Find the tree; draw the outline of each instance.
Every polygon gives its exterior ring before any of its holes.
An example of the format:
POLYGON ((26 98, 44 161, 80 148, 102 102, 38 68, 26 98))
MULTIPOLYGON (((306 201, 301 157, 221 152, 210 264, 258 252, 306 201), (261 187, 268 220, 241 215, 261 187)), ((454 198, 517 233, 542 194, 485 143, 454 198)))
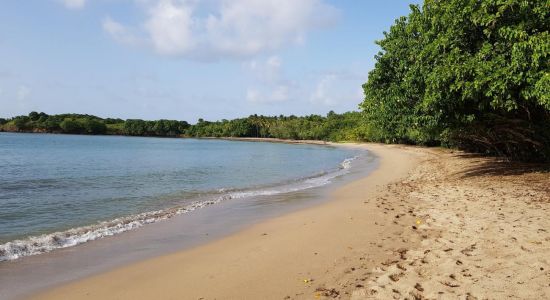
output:
POLYGON ((85 133, 90 134, 105 134, 107 130, 107 129, 106 125, 102 122, 98 120, 94 119, 84 119, 82 123, 82 126, 85 133))
POLYGON ((16 117, 13 119, 13 123, 17 130, 26 130, 30 128, 29 123, 30 119, 28 117, 24 116, 18 116, 20 117, 16 117))
POLYGON ((124 125, 124 130, 125 134, 130 135, 136 135, 138 136, 145 135, 147 131, 146 130, 146 125, 145 121, 137 119, 127 119, 124 125))
POLYGON ((368 81, 364 84, 365 100, 361 105, 370 123, 380 129, 380 139, 387 142, 408 142, 424 144, 446 144, 474 151, 497 154, 525 160, 550 160, 550 34, 550 13, 546 1, 501 0, 426 0, 423 6, 411 6, 411 13, 406 17, 399 18, 378 44, 383 50, 377 54, 375 68, 370 72, 368 81))
POLYGON ((74 119, 70 118, 66 118, 60 123, 60 127, 64 133, 70 133, 77 134, 82 132, 83 131, 83 127, 81 123, 74 119))
POLYGON ((36 111, 32 111, 28 116, 31 121, 35 121, 39 119, 40 115, 36 111))

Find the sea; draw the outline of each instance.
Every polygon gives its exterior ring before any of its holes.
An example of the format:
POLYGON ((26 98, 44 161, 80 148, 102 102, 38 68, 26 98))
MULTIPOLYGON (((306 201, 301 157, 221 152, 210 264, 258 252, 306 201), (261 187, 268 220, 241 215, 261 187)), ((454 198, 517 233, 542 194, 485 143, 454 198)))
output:
MULTIPOLYGON (((242 207, 269 206, 271 202, 280 200, 282 196, 328 185, 349 173, 356 162, 363 160, 363 164, 369 164, 370 153, 351 148, 318 145, 200 139, 108 136, 13 133, 0 133, 0 264, 62 249, 72 247, 131 231, 176 217, 186 218, 206 208, 218 206, 224 210, 231 209, 233 203, 242 207)), ((286 199, 283 205, 292 206, 292 199, 286 199)), ((223 215, 215 221, 223 227, 223 215)))

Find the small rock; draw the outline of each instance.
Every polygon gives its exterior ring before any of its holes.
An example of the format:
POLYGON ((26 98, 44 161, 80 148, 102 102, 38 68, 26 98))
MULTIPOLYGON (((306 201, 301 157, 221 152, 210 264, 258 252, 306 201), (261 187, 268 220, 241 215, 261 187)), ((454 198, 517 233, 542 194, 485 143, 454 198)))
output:
POLYGON ((399 281, 402 276, 404 276, 404 274, 402 273, 395 273, 397 274, 393 274, 389 276, 390 279, 395 282, 399 281))

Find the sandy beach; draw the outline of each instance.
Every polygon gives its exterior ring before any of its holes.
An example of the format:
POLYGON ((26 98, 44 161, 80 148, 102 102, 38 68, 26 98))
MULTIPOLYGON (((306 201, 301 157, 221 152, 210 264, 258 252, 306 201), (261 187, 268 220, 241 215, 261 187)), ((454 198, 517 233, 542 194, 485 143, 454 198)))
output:
POLYGON ((550 175, 538 166, 505 164, 494 159, 477 157, 447 150, 369 144, 362 145, 380 157, 380 167, 367 177, 348 184, 334 191, 326 203, 262 222, 238 233, 196 248, 136 263, 34 295, 32 299, 331 299, 501 299, 505 298, 550 299, 550 222, 547 217, 550 206, 550 175))

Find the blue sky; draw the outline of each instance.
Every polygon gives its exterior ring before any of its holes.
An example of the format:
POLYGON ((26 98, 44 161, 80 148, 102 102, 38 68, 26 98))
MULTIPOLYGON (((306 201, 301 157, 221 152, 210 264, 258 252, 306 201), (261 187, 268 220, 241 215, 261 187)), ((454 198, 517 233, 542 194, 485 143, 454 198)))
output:
POLYGON ((331 110, 338 112, 355 110, 362 99, 361 86, 373 65, 378 48, 374 43, 397 17, 408 13, 409 1, 318 0, 13 0, 3 1, 0 13, 0 117, 9 117, 34 111, 43 111, 50 114, 74 112, 110 117, 153 119, 168 118, 194 122, 199 118, 214 120, 247 116, 254 113, 270 115, 288 114, 325 114, 331 110))

